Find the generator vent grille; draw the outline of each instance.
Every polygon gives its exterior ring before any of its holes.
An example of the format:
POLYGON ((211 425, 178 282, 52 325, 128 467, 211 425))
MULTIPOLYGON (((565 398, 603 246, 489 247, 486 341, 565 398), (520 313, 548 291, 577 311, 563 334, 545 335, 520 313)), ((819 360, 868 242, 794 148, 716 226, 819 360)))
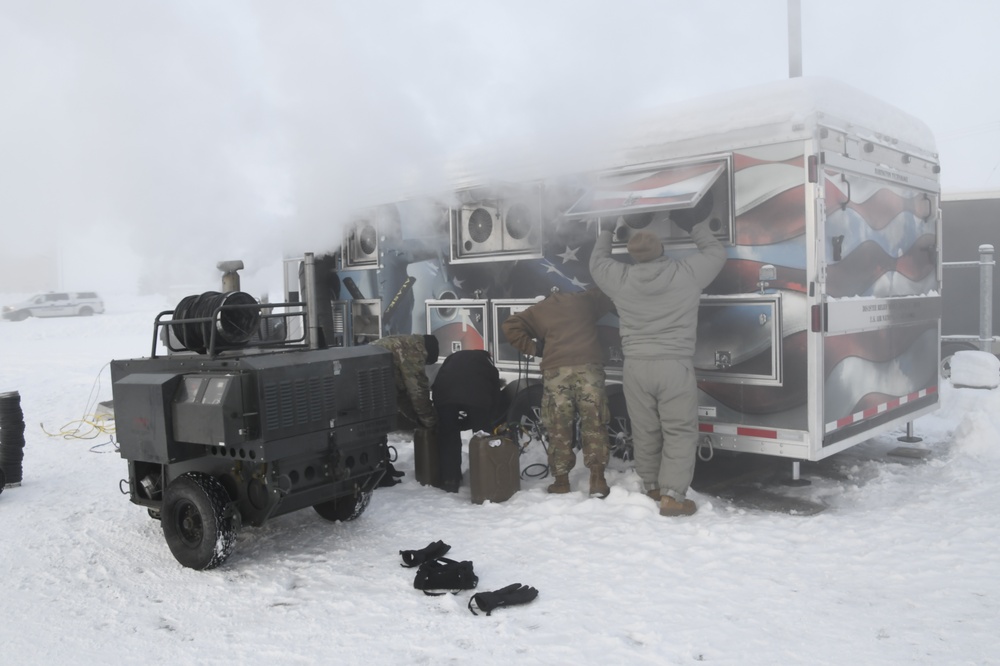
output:
POLYGON ((393 395, 389 392, 394 391, 395 385, 392 367, 382 367, 358 371, 358 386, 359 408, 361 413, 374 416, 386 415, 394 413, 393 404, 393 395))
POLYGON ((334 378, 329 376, 309 377, 268 382, 263 386, 265 431, 270 432, 281 429, 302 427, 314 424, 321 425, 327 423, 336 410, 336 395, 334 378))

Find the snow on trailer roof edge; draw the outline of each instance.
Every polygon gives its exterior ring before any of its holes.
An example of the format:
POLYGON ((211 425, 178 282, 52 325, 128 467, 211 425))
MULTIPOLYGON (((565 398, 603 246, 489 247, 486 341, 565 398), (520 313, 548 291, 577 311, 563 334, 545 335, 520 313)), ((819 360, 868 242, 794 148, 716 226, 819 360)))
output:
POLYGON ((500 183, 520 183, 578 174, 611 170, 674 158, 682 159, 810 136, 817 124, 845 129, 937 162, 936 142, 930 128, 922 121, 883 100, 840 81, 824 77, 796 77, 709 95, 650 109, 610 123, 560 135, 510 137, 501 145, 491 144, 456 150, 443 162, 415 166, 406 183, 356 194, 370 206, 427 197, 450 197, 450 193, 500 183), (428 182, 429 174, 435 174, 433 186, 428 182))
POLYGON ((937 156, 935 139, 929 125, 883 100, 835 79, 823 77, 797 77, 715 94, 648 110, 623 130, 598 129, 580 145, 571 147, 565 138, 562 143, 571 154, 558 160, 538 158, 525 165, 508 147, 501 154, 484 149, 454 156, 446 168, 456 190, 483 184, 489 180, 531 180, 563 173, 612 169, 661 160, 666 156, 684 158, 788 138, 805 138, 819 125, 840 127, 935 160, 937 156))
POLYGON ((973 200, 996 199, 1000 199, 1000 190, 954 190, 942 193, 942 201, 962 201, 973 200))
POLYGON ((668 145, 680 147, 695 142, 700 148, 711 141, 721 148, 743 144, 754 139, 769 138, 788 133, 808 134, 818 125, 842 127, 887 143, 936 157, 936 143, 930 128, 922 121, 883 100, 834 79, 822 77, 798 77, 726 92, 671 105, 655 112, 632 134, 625 152, 633 162, 642 150, 668 145))

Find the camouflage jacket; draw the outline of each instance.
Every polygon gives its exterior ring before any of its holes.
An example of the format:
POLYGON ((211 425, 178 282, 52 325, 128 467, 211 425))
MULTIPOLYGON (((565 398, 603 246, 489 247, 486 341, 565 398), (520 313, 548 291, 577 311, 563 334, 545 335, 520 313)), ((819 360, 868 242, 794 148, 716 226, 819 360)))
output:
POLYGON ((409 419, 426 428, 436 427, 437 415, 430 398, 429 380, 425 370, 427 352, 422 335, 398 335, 384 337, 371 343, 392 352, 399 411, 409 419))

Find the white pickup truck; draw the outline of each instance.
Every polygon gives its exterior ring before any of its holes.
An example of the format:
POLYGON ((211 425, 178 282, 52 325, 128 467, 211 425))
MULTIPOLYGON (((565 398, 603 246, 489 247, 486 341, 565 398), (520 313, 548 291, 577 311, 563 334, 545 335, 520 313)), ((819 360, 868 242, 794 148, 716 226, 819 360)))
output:
POLYGON ((105 312, 102 299, 94 292, 50 292, 37 295, 17 304, 4 306, 2 315, 3 319, 14 321, 21 321, 30 317, 88 316, 105 312))

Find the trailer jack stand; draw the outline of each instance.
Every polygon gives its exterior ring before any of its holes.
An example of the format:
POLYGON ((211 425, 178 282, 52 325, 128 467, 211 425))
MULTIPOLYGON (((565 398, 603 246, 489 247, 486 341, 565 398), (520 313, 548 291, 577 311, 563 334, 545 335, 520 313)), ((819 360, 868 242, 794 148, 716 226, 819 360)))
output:
POLYGON ((906 435, 898 437, 897 440, 902 442, 909 443, 914 443, 923 441, 921 437, 914 436, 913 423, 912 421, 908 421, 906 425, 906 435))
POLYGON ((781 481, 782 485, 797 487, 812 485, 810 480, 801 478, 800 473, 800 461, 792 461, 792 473, 791 478, 781 481))

